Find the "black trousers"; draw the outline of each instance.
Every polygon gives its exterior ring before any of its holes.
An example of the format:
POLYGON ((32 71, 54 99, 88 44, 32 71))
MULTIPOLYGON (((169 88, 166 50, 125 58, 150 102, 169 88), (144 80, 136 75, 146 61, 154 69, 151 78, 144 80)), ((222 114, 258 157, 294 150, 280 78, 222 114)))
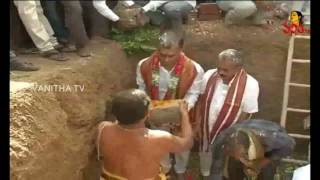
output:
POLYGON ((108 32, 108 26, 107 19, 97 12, 93 6, 92 1, 76 0, 70 1, 61 1, 62 5, 63 4, 65 16, 65 22, 68 29, 69 29, 71 38, 75 43, 77 47, 84 47, 88 41, 90 36, 96 36, 94 35, 102 36, 108 32), (85 28, 89 26, 91 28, 85 28))

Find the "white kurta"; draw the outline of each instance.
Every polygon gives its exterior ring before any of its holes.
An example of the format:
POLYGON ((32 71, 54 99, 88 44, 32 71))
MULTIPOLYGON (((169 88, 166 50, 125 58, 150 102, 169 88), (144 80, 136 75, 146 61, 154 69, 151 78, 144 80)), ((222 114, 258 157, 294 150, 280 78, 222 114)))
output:
MULTIPOLYGON (((239 112, 235 118, 239 118, 241 112, 254 113, 258 112, 258 105, 259 85, 256 79, 254 79, 251 75, 247 74, 247 80, 244 93, 239 112)), ((227 93, 229 89, 229 85, 224 84, 222 80, 218 79, 216 83, 215 91, 210 105, 209 112, 209 131, 211 132, 213 126, 216 121, 220 111, 224 103, 227 93)), ((203 176, 210 176, 210 169, 212 162, 212 153, 209 148, 209 152, 199 152, 200 160, 200 171, 203 176)), ((209 79, 213 73, 217 71, 217 69, 211 69, 206 72, 203 77, 203 81, 201 87, 201 94, 204 93, 209 79)), ((208 145, 207 138, 204 138, 204 144, 208 145)))
MULTIPOLYGON (((195 104, 197 100, 200 93, 202 80, 204 72, 201 66, 197 63, 193 61, 192 61, 196 68, 197 74, 191 86, 187 92, 184 98, 188 104, 188 110, 190 110, 195 104)), ((159 71, 160 71, 159 90, 159 99, 163 99, 164 98, 168 88, 168 84, 171 77, 171 72, 174 70, 172 69, 169 71, 164 68, 165 67, 160 66, 159 71)), ((176 173, 183 173, 185 172, 189 157, 190 151, 191 150, 187 150, 187 151, 180 153, 175 154, 175 159, 176 163, 174 167, 176 173)), ((136 78, 137 84, 139 87, 139 89, 146 91, 146 87, 145 83, 141 74, 141 64, 149 58, 149 57, 140 61, 137 66, 136 72, 137 76, 136 78)), ((169 154, 167 154, 161 161, 160 163, 163 171, 166 173, 171 169, 172 163, 169 154)))
MULTIPOLYGON (((238 119, 241 113, 242 112, 250 113, 254 113, 258 112, 258 104, 259 86, 257 80, 252 77, 252 76, 247 74, 247 80, 245 89, 239 112, 236 117, 238 119)), ((218 79, 216 85, 214 94, 210 105, 209 114, 209 131, 211 131, 212 127, 216 121, 220 111, 224 103, 227 94, 229 89, 229 85, 223 83, 222 79, 218 79)), ((203 81, 201 88, 201 94, 203 94, 205 90, 208 81, 211 76, 215 71, 216 73, 216 69, 212 69, 210 70, 209 70, 204 74, 203 81)))
MULTIPOLYGON (((204 72, 201 66, 197 63, 193 61, 192 61, 196 68, 197 74, 191 86, 187 92, 184 98, 188 104, 188 109, 190 110, 195 104, 197 100, 200 93, 202 80, 204 72)), ((159 91, 159 99, 163 99, 168 89, 168 83, 171 77, 172 69, 169 71, 164 68, 165 67, 160 66, 160 70, 159 91)), ((148 59, 147 57, 139 62, 137 66, 137 70, 136 74, 137 74, 136 80, 137 84, 141 90, 146 90, 146 86, 142 76, 140 68, 142 63, 148 59)))

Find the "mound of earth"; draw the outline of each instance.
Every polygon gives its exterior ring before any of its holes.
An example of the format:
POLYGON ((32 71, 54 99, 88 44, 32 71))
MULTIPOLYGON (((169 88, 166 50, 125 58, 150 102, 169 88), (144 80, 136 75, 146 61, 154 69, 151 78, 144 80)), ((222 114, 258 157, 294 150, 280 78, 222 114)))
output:
POLYGON ((10 91, 10 179, 15 180, 24 179, 37 180, 86 179, 95 179, 99 175, 97 163, 94 158, 95 152, 94 140, 95 136, 96 126, 99 122, 105 119, 105 115, 108 114, 109 108, 105 106, 111 94, 122 89, 131 87, 135 76, 130 63, 127 62, 126 57, 119 45, 111 41, 101 40, 93 40, 89 47, 93 51, 93 56, 89 58, 80 58, 73 54, 67 54, 71 60, 66 62, 57 62, 42 58, 36 55, 20 56, 41 67, 41 70, 36 72, 14 72, 11 74, 10 91), (51 85, 51 89, 47 88, 51 85))

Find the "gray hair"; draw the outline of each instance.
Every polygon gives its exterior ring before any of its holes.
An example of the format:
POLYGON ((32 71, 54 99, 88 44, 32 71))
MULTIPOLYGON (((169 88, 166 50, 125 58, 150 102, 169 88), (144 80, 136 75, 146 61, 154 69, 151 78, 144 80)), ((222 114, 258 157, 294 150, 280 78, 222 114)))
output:
POLYGON ((222 51, 218 56, 220 61, 223 60, 230 60, 236 64, 237 65, 241 66, 243 65, 243 61, 241 55, 243 54, 239 51, 234 49, 229 49, 222 51))
POLYGON ((169 31, 165 31, 165 32, 161 34, 159 38, 160 48, 164 48, 179 47, 181 48, 183 45, 184 41, 184 37, 183 32, 178 32, 170 30, 169 31))

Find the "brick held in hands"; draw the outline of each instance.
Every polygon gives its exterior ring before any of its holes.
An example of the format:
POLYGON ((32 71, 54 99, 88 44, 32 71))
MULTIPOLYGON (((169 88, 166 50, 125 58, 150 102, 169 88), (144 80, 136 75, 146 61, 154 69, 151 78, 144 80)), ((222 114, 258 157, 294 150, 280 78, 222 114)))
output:
POLYGON ((155 126, 159 126, 159 125, 168 123, 179 124, 181 119, 180 108, 179 102, 183 100, 175 99, 177 100, 152 100, 151 106, 152 111, 151 109, 149 120, 150 124, 154 125, 155 126))

